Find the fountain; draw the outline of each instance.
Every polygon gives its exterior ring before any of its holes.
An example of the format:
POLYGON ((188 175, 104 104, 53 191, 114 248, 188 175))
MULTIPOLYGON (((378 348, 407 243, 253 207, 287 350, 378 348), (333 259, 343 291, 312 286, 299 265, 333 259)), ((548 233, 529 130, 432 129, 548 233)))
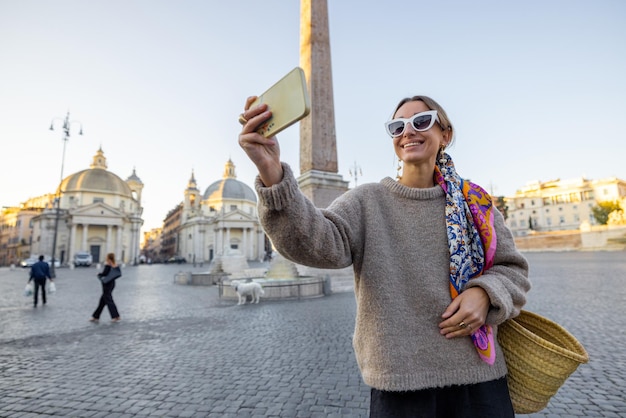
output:
POLYGON ((219 298, 230 300, 238 300, 236 293, 230 284, 235 280, 244 281, 255 281, 262 285, 265 293, 262 299, 268 300, 291 299, 299 299, 321 297, 330 293, 330 276, 323 277, 301 276, 296 265, 279 254, 275 256, 267 267, 250 268, 242 254, 230 253, 218 256, 212 261, 210 270, 206 272, 185 272, 181 271, 174 276, 174 284, 206 286, 219 285, 219 298))
POLYGON ((256 281, 262 285, 265 293, 261 300, 299 299, 321 297, 329 293, 329 278, 311 277, 306 277, 300 276, 296 265, 279 254, 271 261, 269 267, 263 277, 258 277, 235 275, 230 275, 227 279, 220 281, 220 298, 237 300, 237 296, 234 290, 229 284, 234 280, 256 281))

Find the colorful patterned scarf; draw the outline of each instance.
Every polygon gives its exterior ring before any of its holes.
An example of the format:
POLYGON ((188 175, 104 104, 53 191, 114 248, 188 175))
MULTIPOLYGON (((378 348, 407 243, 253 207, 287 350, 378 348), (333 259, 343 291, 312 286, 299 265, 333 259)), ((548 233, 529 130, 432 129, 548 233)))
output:
MULTIPOLYGON (((479 186, 463 179, 457 174, 452 159, 448 154, 441 152, 436 163, 435 172, 435 180, 443 189, 446 193, 446 217, 450 256, 450 291, 453 299, 461 293, 470 279, 479 276, 493 265, 497 241, 494 225, 491 196, 479 186)), ((491 365, 495 363, 495 349, 492 326, 485 324, 473 333, 471 337, 481 359, 491 365)))

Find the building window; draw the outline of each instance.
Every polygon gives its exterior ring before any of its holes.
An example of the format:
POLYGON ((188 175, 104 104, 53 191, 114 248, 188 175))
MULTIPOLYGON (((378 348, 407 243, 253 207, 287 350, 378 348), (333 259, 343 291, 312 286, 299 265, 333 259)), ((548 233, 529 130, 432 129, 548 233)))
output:
POLYGON ((93 199, 93 203, 102 203, 104 202, 104 198, 98 197, 94 198, 93 199))
POLYGON ((552 225, 552 222, 550 217, 549 217, 547 218, 546 219, 546 223, 548 226, 552 225))
POLYGON ((231 205, 230 208, 231 211, 233 211, 237 210, 237 205, 231 205))
POLYGON ((231 249, 236 250, 238 249, 238 244, 231 244, 230 247, 231 249))

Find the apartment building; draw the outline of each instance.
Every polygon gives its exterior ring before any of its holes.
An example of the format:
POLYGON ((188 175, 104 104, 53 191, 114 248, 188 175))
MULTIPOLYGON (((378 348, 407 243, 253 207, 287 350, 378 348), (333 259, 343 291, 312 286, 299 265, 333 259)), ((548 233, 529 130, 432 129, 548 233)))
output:
POLYGON ((507 224, 515 236, 525 236, 531 231, 543 232, 569 230, 578 230, 583 222, 592 225, 597 223, 593 215, 592 208, 601 202, 612 201, 621 202, 622 209, 626 209, 626 181, 613 177, 596 180, 591 180, 583 178, 542 182, 538 181, 531 182, 516 192, 514 196, 504 198, 508 208, 507 224))

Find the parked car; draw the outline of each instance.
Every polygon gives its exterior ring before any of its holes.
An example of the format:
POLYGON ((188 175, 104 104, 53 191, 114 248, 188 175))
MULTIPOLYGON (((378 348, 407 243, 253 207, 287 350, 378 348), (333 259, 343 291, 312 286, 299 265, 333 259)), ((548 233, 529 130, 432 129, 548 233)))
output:
POLYGON ((20 266, 23 268, 29 268, 38 261, 38 257, 29 257, 29 258, 21 260, 20 262, 20 266))
POLYGON ((178 264, 185 263, 187 262, 185 258, 181 256, 173 256, 167 260, 167 263, 176 263, 178 264))
MULTIPOLYGON (((44 256, 44 261, 50 266, 52 262, 52 258, 49 256, 44 256)), ((60 260, 57 258, 55 258, 54 268, 59 268, 60 266, 60 260)))
POLYGON ((77 252, 74 256, 74 264, 76 267, 81 266, 85 266, 89 267, 93 263, 93 259, 92 255, 88 252, 77 252))
MULTIPOLYGON (((30 268, 34 264, 39 261, 39 257, 30 257, 26 259, 25 259, 20 262, 21 267, 26 268, 30 268)), ((51 265, 51 257, 47 256, 44 256, 44 261, 50 265, 51 265)), ((55 268, 60 267, 60 262, 57 258, 55 261, 55 268)))

